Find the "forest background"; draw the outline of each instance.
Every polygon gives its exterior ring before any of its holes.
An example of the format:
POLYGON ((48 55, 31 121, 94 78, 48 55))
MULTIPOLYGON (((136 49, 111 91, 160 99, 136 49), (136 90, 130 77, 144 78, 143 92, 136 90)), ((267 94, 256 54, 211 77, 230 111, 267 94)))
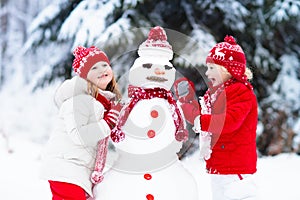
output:
POLYGON ((172 62, 180 73, 193 81, 196 87, 196 96, 203 95, 206 89, 205 79, 202 75, 205 71, 205 56, 215 43, 222 41, 227 34, 233 35, 244 50, 247 58, 247 66, 255 73, 252 81, 259 104, 259 120, 257 136, 257 146, 260 156, 269 155, 275 155, 285 152, 293 152, 300 153, 300 52, 300 0, 294 0, 152 0, 10 0, 0 0, 0 134, 6 145, 6 150, 10 151, 9 143, 10 137, 19 136, 27 138, 38 143, 44 143, 49 137, 57 110, 52 100, 55 89, 64 80, 71 77, 73 72, 71 67, 73 59, 72 50, 79 45, 88 46, 95 45, 107 52, 118 80, 127 73, 137 55, 136 51, 140 43, 145 40, 151 27, 156 26, 164 27, 175 54, 172 62))

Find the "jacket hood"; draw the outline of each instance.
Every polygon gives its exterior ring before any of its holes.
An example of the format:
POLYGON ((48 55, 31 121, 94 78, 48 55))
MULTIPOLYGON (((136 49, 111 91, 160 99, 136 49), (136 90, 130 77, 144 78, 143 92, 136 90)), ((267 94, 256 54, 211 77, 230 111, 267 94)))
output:
MULTIPOLYGON (((88 89, 88 82, 84 79, 78 76, 76 76, 71 79, 69 79, 63 82, 58 88, 55 93, 54 98, 55 103, 59 108, 62 104, 62 103, 70 98, 80 95, 84 94, 88 94, 87 87, 88 89)), ((106 97, 109 100, 113 99, 115 96, 115 94, 109 91, 104 91, 99 89, 99 93, 106 97)))

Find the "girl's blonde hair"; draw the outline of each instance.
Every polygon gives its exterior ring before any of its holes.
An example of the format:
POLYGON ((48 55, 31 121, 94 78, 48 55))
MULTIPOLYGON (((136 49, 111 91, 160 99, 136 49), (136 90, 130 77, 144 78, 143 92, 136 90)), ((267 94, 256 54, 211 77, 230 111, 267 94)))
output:
POLYGON ((106 90, 113 92, 115 95, 116 93, 116 100, 120 100, 122 96, 121 97, 121 93, 118 87, 117 80, 116 82, 115 76, 113 76, 111 82, 107 85, 106 90))
POLYGON ((245 75, 246 75, 248 80, 252 80, 253 76, 253 74, 251 70, 247 67, 246 68, 245 75))
MULTIPOLYGON (((118 87, 115 77, 113 76, 112 80, 110 82, 107 86, 105 90, 108 91, 109 91, 113 92, 116 96, 115 100, 117 101, 121 99, 121 94, 118 88, 118 87)), ((86 81, 88 82, 88 86, 87 90, 89 94, 96 98, 99 92, 99 88, 94 84, 90 81, 86 81)))
MULTIPOLYGON (((250 70, 247 66, 244 74, 247 76, 248 81, 249 79, 250 81, 253 77, 253 74, 251 70, 250 70)), ((220 68, 226 73, 230 74, 226 68, 224 66, 218 65, 222 67, 220 68)))

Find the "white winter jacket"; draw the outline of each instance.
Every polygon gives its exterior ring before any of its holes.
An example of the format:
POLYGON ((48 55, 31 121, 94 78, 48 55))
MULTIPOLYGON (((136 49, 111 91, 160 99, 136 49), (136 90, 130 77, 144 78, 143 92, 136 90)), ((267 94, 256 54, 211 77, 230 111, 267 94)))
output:
MULTIPOLYGON (((55 101, 60 110, 55 128, 43 153, 43 160, 41 170, 41 176, 43 179, 71 183, 75 184, 81 187, 92 197, 92 184, 90 180, 91 173, 94 167, 96 152, 97 142, 110 134, 110 129, 106 122, 102 119, 105 111, 103 105, 90 95, 87 92, 87 81, 79 77, 75 77, 65 81, 58 89, 55 95, 55 101)), ((101 94, 109 99, 114 97, 113 93, 106 91, 100 91, 101 94)))

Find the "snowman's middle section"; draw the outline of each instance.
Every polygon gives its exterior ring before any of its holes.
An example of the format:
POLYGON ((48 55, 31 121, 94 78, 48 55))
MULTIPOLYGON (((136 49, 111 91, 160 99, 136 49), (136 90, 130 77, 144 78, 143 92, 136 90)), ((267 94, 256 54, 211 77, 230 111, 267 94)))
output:
POLYGON ((118 160, 114 167, 115 169, 134 173, 144 171, 153 171, 158 170, 178 160, 176 152, 180 150, 182 143, 177 141, 174 136, 176 130, 172 116, 172 112, 171 111, 172 107, 167 100, 159 98, 152 98, 154 99, 141 100, 136 104, 129 115, 127 120, 122 129, 126 136, 122 142, 115 144, 115 146, 118 152, 119 156, 118 160))

